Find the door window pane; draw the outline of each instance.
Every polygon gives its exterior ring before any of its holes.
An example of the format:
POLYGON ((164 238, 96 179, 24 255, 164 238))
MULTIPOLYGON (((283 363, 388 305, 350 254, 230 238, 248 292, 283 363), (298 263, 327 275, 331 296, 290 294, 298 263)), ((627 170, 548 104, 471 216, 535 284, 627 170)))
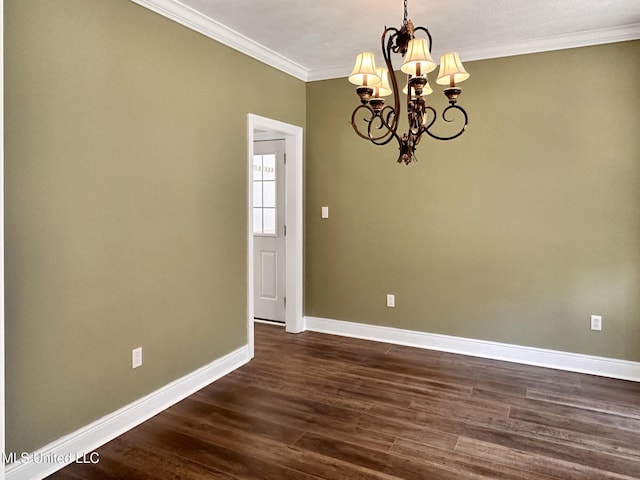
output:
POLYGON ((275 181, 276 158, 275 154, 269 154, 267 155, 263 155, 263 180, 271 180, 275 181))
POLYGON ((257 181, 253 181, 253 207, 262 207, 263 205, 263 201, 262 182, 257 181))
POLYGON ((253 155, 253 230, 254 234, 272 235, 276 234, 276 156, 275 154, 253 155))
POLYGON ((256 180, 262 180, 262 155, 254 155, 253 160, 253 179, 256 180))
POLYGON ((263 234, 269 234, 276 235, 276 208, 263 208, 263 234))
POLYGON ((262 181, 263 193, 263 202, 262 206, 267 207, 276 208, 276 186, 275 181, 262 181))
POLYGON ((262 208, 254 208, 253 211, 253 230, 254 234, 259 234, 263 233, 262 208))

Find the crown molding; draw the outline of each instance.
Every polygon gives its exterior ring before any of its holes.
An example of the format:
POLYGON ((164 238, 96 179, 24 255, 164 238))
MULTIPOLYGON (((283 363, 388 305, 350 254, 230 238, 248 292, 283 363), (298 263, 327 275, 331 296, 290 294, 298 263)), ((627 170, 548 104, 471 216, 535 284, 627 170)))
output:
MULTIPOLYGON (((352 68, 351 64, 311 70, 293 61, 189 7, 177 0, 129 0, 135 3, 202 34, 251 57, 305 82, 342 78, 347 77, 352 68)), ((459 53, 464 61, 472 61, 567 49, 640 39, 640 23, 545 37, 529 40, 485 47, 461 49, 459 53)))
POLYGON ((344 78, 348 77, 353 68, 353 63, 348 65, 344 65, 325 68, 319 69, 310 70, 307 79, 308 82, 315 81, 327 80, 331 79, 344 78))
MULTIPOLYGON (((543 37, 526 41, 514 42, 507 44, 465 49, 459 51, 460 56, 465 62, 545 52, 549 51, 569 49, 604 44, 628 41, 640 39, 640 22, 627 25, 560 35, 543 37)), ((307 77, 307 81, 314 81, 334 79, 347 77, 353 65, 342 65, 323 69, 310 70, 307 77)))
POLYGON ((471 61, 521 55, 551 51, 568 49, 640 39, 640 23, 620 26, 544 37, 525 41, 513 42, 508 44, 466 49, 461 49, 460 56, 466 61, 471 61))
POLYGON ((130 1, 157 13, 188 28, 204 35, 253 58, 301 80, 307 81, 309 73, 308 69, 266 47, 189 7, 176 0, 130 0, 130 1))

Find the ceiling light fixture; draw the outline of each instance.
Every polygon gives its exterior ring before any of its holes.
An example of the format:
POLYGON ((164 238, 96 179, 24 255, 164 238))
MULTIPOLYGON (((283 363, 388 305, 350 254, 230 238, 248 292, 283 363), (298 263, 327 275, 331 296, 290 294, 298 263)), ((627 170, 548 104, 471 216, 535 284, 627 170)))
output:
POLYGON ((359 136, 377 145, 385 145, 395 138, 398 143, 400 152, 398 163, 409 164, 417 160, 415 154, 416 147, 425 133, 433 138, 440 140, 450 140, 458 137, 464 132, 468 123, 467 112, 456 103, 461 90, 457 85, 469 77, 456 52, 447 53, 441 57, 440 68, 436 83, 445 86, 444 93, 450 104, 442 113, 442 119, 447 122, 455 121, 449 115, 455 111, 460 112, 463 125, 455 133, 448 136, 440 136, 430 131, 437 119, 437 114, 434 108, 426 104, 423 96, 433 93, 426 75, 437 67, 431 57, 432 37, 426 27, 415 27, 407 15, 407 0, 404 0, 404 18, 402 28, 386 27, 381 38, 383 56, 386 64, 386 68, 376 68, 373 52, 358 53, 355 66, 349 78, 350 83, 358 85, 356 91, 362 103, 352 112, 351 125, 359 136), (403 91, 406 95, 407 102, 408 132, 401 135, 397 133, 400 108, 400 98, 398 86, 391 59, 391 52, 400 54, 405 58, 400 70, 407 75, 407 84, 403 91), (393 94, 394 106, 385 106, 383 97, 393 94), (416 32, 424 32, 427 38, 415 37, 416 32), (364 131, 357 126, 357 115, 364 127, 364 131))

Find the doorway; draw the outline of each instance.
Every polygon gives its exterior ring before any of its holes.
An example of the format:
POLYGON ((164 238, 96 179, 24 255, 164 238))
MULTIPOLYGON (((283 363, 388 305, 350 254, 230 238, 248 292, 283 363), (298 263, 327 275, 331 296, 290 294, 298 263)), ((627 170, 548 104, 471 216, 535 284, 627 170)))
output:
POLYGON ((303 128, 253 114, 248 114, 247 149, 248 153, 247 164, 247 185, 248 197, 247 220, 247 326, 249 354, 253 359, 254 351, 254 318, 256 310, 255 293, 256 287, 254 225, 254 152, 256 141, 276 138, 283 139, 286 161, 284 168, 284 223, 287 233, 284 239, 284 297, 286 297, 286 307, 284 313, 284 321, 286 332, 297 333, 304 331, 303 308, 303 138, 303 128))
POLYGON ((286 236, 285 139, 276 139, 260 140, 258 135, 254 135, 253 174, 253 206, 254 266, 254 319, 285 324, 286 298, 286 249, 285 240, 286 236))

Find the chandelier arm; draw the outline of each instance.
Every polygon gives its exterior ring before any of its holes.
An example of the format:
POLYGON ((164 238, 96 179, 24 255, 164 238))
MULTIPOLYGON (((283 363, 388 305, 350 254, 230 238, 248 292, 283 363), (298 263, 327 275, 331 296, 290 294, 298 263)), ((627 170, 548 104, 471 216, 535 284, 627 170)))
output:
POLYGON ((437 113, 435 109, 431 106, 425 104, 424 111, 422 116, 423 122, 427 118, 426 111, 430 111, 432 114, 431 118, 428 124, 422 124, 419 130, 416 134, 419 140, 424 132, 425 133, 429 134, 429 130, 437 120, 437 113))
MULTIPOLYGON (((468 116, 465 110, 461 107, 456 104, 454 104, 447 107, 442 113, 442 117, 444 121, 452 123, 453 119, 447 119, 447 113, 452 109, 460 111, 462 114, 464 119, 464 123, 460 130, 455 134, 450 136, 444 137, 431 133, 429 129, 436 121, 435 115, 434 118, 428 126, 423 130, 431 137, 438 140, 451 140, 456 138, 460 136, 465 130, 468 124, 468 116)), ((426 108, 430 109, 435 114, 434 108, 428 107, 426 108)))
POLYGON ((429 44, 429 53, 432 53, 432 37, 428 29, 428 28, 420 26, 416 27, 414 27, 414 32, 421 31, 425 32, 428 38, 429 44))
MULTIPOLYGON (((394 112, 400 112, 400 100, 397 80, 396 77, 391 59, 391 52, 394 48, 399 30, 394 27, 387 27, 386 26, 381 38, 382 50, 383 56, 391 79, 393 96, 394 98, 394 112), (387 40, 386 46, 385 43, 385 39, 390 32, 391 34, 387 40)), ((398 119, 396 114, 394 115, 393 122, 388 128, 397 136, 398 119)))
POLYGON ((356 114, 362 109, 366 110, 371 115, 369 119, 363 117, 363 121, 370 125, 375 117, 375 112, 367 105, 362 105, 357 106, 352 113, 351 121, 351 125, 354 130, 357 134, 357 135, 366 140, 371 140, 370 137, 362 133, 358 127, 356 121, 356 114))
POLYGON ((371 121, 368 128, 369 140, 376 145, 386 145, 394 138, 399 141, 400 141, 396 132, 391 128, 389 120, 393 115, 393 120, 395 123, 396 113, 391 106, 385 106, 376 116, 380 124, 377 128, 382 130, 383 126, 386 130, 383 135, 376 137, 371 136, 371 131, 375 118, 371 121))
POLYGON ((390 142, 392 138, 397 137, 396 132, 391 129, 389 125, 388 119, 393 116, 395 119, 395 113, 390 106, 385 107, 381 112, 376 112, 368 105, 360 105, 352 112, 351 123, 352 127, 358 136, 377 145, 384 145, 390 142), (363 133, 358 127, 356 120, 356 116, 361 109, 365 110, 370 116, 362 119, 367 125, 367 134, 363 133), (373 129, 382 130, 384 127, 385 131, 381 135, 377 136, 372 133, 373 129), (387 120, 383 117, 383 112, 388 109, 390 110, 385 113, 387 120), (377 118, 379 125, 373 125, 377 118))

